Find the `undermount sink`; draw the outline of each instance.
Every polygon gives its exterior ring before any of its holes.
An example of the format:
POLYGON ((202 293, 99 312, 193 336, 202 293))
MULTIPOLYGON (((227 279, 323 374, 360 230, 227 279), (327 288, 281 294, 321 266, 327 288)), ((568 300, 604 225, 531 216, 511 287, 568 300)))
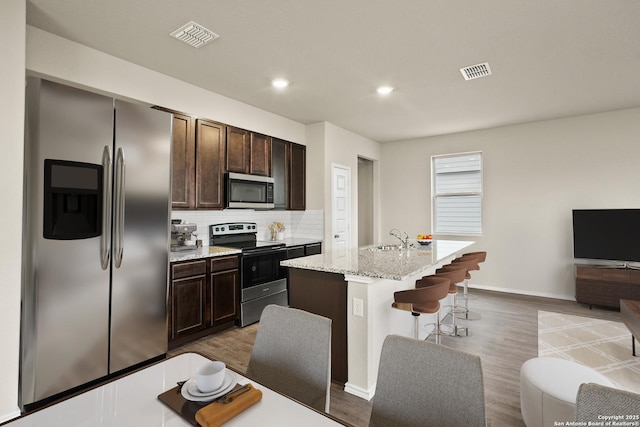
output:
POLYGON ((399 250, 403 247, 401 245, 389 244, 385 244, 381 245, 375 246, 368 248, 368 250, 373 251, 394 251, 399 250))

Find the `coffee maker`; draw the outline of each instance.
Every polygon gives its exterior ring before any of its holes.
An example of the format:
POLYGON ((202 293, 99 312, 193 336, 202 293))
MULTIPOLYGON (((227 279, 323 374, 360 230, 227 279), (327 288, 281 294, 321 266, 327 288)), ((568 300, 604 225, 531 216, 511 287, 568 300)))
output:
POLYGON ((179 219, 174 219, 171 224, 171 241, 170 250, 175 251, 192 250, 196 249, 196 241, 191 239, 193 238, 197 229, 197 224, 184 223, 179 219))

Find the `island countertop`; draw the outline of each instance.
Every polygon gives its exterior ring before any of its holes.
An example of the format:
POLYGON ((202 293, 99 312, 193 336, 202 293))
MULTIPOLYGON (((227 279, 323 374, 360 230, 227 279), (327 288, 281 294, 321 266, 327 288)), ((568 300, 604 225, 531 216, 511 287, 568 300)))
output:
POLYGON ((345 256, 338 257, 336 253, 330 252, 305 257, 282 261, 281 265, 286 267, 382 279, 396 280, 400 281, 408 278, 436 265, 446 258, 456 254, 474 243, 473 241, 448 240, 433 240, 430 245, 414 247, 407 250, 388 250, 384 251, 375 249, 376 245, 352 249, 346 252, 345 256))

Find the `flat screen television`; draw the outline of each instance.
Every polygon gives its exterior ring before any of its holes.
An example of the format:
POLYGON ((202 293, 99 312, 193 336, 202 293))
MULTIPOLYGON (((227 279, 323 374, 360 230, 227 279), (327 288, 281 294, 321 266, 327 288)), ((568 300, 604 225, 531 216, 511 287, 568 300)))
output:
POLYGON ((573 246, 575 258, 623 261, 640 262, 640 209, 589 209, 587 210, 573 210, 573 246))

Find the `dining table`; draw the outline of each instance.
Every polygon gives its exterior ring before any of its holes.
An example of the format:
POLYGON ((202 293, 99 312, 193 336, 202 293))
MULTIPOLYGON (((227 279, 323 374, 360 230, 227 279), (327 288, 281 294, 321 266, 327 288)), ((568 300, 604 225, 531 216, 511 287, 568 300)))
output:
MULTIPOLYGON (((103 426, 107 427, 140 426, 151 427, 155 426, 172 427, 197 425, 187 419, 169 406, 158 397, 175 389, 179 393, 180 389, 178 385, 194 378, 199 368, 212 360, 200 354, 191 352, 173 356, 51 405, 24 415, 2 425, 10 427, 34 427, 39 426, 56 427, 103 426)), ((241 373, 227 369, 239 385, 250 384, 262 393, 261 399, 226 422, 224 427, 245 426, 332 426, 348 425, 325 413, 318 411, 251 379, 241 373)))

